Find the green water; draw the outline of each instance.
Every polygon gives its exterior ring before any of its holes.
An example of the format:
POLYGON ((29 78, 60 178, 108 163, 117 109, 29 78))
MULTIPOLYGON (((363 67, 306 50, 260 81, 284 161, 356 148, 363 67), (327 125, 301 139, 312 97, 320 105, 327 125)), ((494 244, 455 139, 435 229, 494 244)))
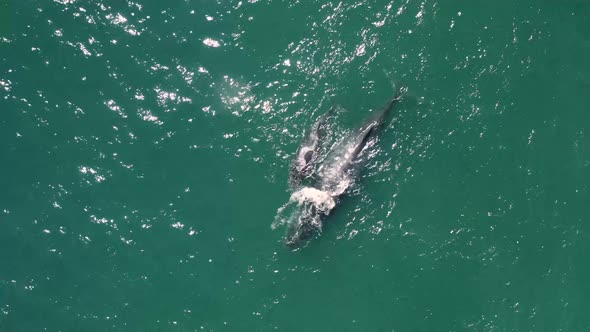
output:
POLYGON ((590 113, 587 93, 590 87, 590 2, 586 1, 328 1, 164 1, 0 0, 0 331, 590 331, 590 223, 590 113), (409 86, 409 96, 396 108, 395 121, 381 134, 378 153, 325 224, 323 233, 299 251, 291 251, 280 242, 285 230, 270 228, 278 209, 289 199, 288 176, 290 159, 315 118, 335 103, 349 110, 340 121, 351 128, 392 95, 395 82, 409 86))

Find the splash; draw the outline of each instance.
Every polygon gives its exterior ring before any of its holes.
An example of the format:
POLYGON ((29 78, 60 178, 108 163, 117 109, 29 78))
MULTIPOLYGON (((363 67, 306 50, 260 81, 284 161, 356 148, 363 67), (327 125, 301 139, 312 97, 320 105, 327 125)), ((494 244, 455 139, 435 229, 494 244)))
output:
POLYGON ((271 228, 274 229, 282 225, 287 225, 289 226, 298 225, 311 218, 315 224, 317 228, 321 229, 321 222, 319 218, 312 218, 314 215, 328 215, 336 204, 335 198, 328 192, 310 187, 303 187, 292 194, 288 202, 277 210, 274 222, 272 223, 271 228))
POLYGON ((290 202, 297 202, 298 205, 301 205, 305 203, 310 203, 321 212, 327 215, 334 207, 336 203, 331 193, 314 188, 310 187, 305 187, 291 194, 290 202))

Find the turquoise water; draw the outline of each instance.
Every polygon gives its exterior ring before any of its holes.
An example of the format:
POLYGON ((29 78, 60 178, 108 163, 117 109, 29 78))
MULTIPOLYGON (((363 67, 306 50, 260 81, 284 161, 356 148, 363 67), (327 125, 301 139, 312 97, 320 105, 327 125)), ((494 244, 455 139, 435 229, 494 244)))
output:
POLYGON ((587 94, 590 84, 590 4, 586 1, 355 1, 162 1, 0 0, 0 331, 590 331, 590 269, 586 256, 590 251, 590 115, 587 94), (408 96, 395 110, 395 119, 378 140, 379 152, 325 223, 323 233, 295 252, 282 245, 283 229, 270 229, 278 209, 289 199, 288 177, 290 162, 307 128, 333 104, 346 108, 341 125, 353 127, 386 101, 400 82, 409 88, 408 96))

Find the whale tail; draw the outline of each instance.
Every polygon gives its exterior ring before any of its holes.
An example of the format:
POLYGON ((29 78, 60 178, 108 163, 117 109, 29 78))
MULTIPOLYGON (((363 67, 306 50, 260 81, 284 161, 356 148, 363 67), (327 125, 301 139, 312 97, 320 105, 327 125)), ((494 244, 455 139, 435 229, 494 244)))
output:
POLYGON ((359 140, 354 149, 350 154, 349 161, 343 168, 346 172, 350 171, 355 163, 357 163, 364 149, 377 134, 378 132, 382 130, 384 126, 389 114, 397 103, 401 100, 407 91, 407 87, 398 88, 394 97, 389 100, 382 109, 375 114, 370 120, 366 122, 359 133, 359 140))
POLYGON ((395 95, 393 99, 397 101, 401 100, 407 92, 408 90, 409 89, 405 86, 400 86, 397 90, 395 95))
POLYGON ((406 86, 402 86, 397 89, 395 94, 382 108, 372 119, 368 121, 368 128, 371 133, 378 127, 381 127, 384 123, 389 114, 397 103, 402 100, 404 96, 408 90, 406 86))
POLYGON ((397 89, 395 94, 393 98, 389 100, 385 107, 384 108, 383 117, 390 113, 396 103, 402 100, 408 90, 408 88, 404 86, 402 86, 397 89))

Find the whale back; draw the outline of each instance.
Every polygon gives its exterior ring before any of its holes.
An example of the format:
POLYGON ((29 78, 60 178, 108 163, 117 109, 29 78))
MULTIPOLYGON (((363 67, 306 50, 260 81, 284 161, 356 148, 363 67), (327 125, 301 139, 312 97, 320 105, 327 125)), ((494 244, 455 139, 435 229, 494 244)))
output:
POLYGON ((328 122, 334 114, 336 108, 333 107, 318 118, 314 123, 310 129, 305 135, 292 161, 291 165, 289 181, 292 187, 295 187, 301 183, 301 181, 310 176, 313 170, 315 164, 321 151, 322 143, 326 136, 328 129, 328 122))

